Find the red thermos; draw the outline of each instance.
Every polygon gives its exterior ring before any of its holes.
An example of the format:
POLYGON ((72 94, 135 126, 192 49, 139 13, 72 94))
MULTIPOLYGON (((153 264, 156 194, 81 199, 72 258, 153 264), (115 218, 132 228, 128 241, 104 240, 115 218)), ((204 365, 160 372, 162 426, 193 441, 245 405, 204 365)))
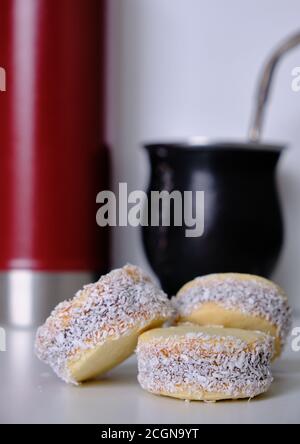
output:
POLYGON ((0 91, 0 322, 23 326, 41 322, 58 301, 70 297, 77 288, 91 279, 93 273, 100 273, 107 269, 107 235, 96 224, 96 194, 107 186, 106 177, 108 169, 104 147, 103 102, 104 74, 104 0, 0 0, 0 66, 6 75, 6 91, 0 91))

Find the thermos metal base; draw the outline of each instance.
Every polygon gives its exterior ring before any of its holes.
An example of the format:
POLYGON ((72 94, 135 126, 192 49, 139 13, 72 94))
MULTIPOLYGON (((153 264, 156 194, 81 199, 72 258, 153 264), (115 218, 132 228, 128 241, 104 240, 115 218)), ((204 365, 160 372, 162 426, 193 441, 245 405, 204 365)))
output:
POLYGON ((16 271, 0 272, 0 326, 10 326, 22 328, 33 327, 42 324, 49 315, 53 308, 60 302, 70 298, 84 285, 91 282, 96 281, 99 274, 91 272, 42 272, 23 270, 14 270, 16 271))

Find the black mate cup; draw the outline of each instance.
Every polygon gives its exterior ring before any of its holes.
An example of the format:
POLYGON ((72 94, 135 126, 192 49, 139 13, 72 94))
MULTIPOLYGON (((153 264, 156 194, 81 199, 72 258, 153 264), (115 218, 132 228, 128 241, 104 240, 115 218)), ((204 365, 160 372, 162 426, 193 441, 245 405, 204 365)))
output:
POLYGON ((157 143, 145 145, 151 163, 151 173, 148 194, 147 210, 149 224, 142 229, 143 243, 148 261, 161 282, 162 288, 171 296, 175 294, 183 284, 196 277, 210 273, 231 272, 249 273, 269 277, 272 273, 279 257, 283 242, 283 223, 276 182, 276 168, 284 146, 258 143, 214 142, 192 140, 184 143, 157 143), (204 230, 202 235, 197 237, 186 237, 186 225, 174 226, 174 206, 171 201, 170 209, 171 213, 170 226, 162 226, 163 215, 161 206, 154 209, 151 203, 151 191, 166 191, 170 193, 175 190, 180 192, 191 191, 193 196, 190 209, 194 211, 195 191, 204 191, 204 230), (160 221, 159 226, 151 226, 151 219, 160 221))

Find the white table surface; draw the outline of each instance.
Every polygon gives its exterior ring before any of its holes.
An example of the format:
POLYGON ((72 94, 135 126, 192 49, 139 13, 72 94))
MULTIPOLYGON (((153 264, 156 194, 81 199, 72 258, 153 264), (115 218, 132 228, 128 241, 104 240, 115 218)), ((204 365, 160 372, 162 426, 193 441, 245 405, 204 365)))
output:
MULTIPOLYGON (((33 353, 33 331, 7 330, 7 352, 0 352, 0 423, 85 423, 110 424, 143 423, 148 424, 163 423, 180 424, 189 423, 193 424, 214 423, 300 423, 300 352, 293 352, 291 348, 291 337, 284 355, 273 366, 275 380, 268 393, 250 401, 228 401, 211 404, 199 402, 186 402, 174 399, 155 396, 143 391, 138 384, 136 378, 137 369, 134 356, 120 366, 109 373, 103 380, 87 383, 77 387, 67 385, 58 379, 47 366, 37 360, 33 353)), ((300 320, 294 324, 300 325, 300 320)))

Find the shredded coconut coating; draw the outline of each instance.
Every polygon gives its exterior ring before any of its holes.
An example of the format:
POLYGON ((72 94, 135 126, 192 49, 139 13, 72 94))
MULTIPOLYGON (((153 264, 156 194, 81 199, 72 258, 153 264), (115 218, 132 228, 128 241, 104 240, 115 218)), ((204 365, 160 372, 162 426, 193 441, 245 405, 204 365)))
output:
POLYGON ((268 390, 273 380, 270 368, 270 364, 273 353, 274 339, 269 336, 265 335, 253 343, 249 344, 238 338, 229 336, 224 337, 207 335, 203 333, 189 333, 182 337, 171 336, 167 338, 157 337, 145 342, 139 341, 137 349, 138 367, 139 371, 138 380, 142 387, 146 390, 156 394, 166 394, 173 396, 183 391, 188 394, 191 399, 201 397, 205 399, 205 394, 210 393, 219 394, 219 400, 223 397, 238 398, 252 398, 268 390))
POLYGON ((102 276, 98 282, 88 285, 78 292, 73 299, 60 303, 53 311, 43 326, 39 327, 36 337, 35 346, 36 355, 43 361, 51 366, 57 375, 67 382, 76 384, 68 368, 68 359, 76 359, 84 350, 92 349, 110 339, 116 339, 128 334, 135 328, 144 328, 152 321, 158 319, 167 320, 174 315, 174 310, 166 294, 155 285, 149 276, 136 266, 126 265, 125 267, 111 271, 108 275, 102 276))
POLYGON ((197 278, 184 286, 173 300, 174 305, 180 314, 184 316, 188 315, 194 310, 200 308, 202 304, 209 302, 217 303, 226 309, 231 310, 239 310, 241 313, 260 317, 268 321, 277 328, 277 334, 280 339, 281 347, 285 345, 286 339, 290 331, 292 322, 292 313, 286 296, 283 290, 271 281, 257 276, 229 273, 220 275, 214 274, 197 278))

